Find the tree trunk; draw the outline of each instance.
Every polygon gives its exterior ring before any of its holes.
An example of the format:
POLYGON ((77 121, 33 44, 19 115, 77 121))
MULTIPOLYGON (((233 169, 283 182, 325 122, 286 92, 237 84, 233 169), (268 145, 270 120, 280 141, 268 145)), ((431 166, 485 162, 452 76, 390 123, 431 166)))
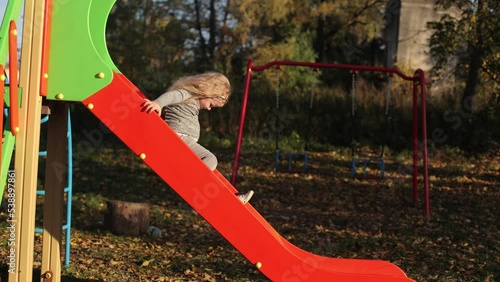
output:
POLYGON ((317 56, 317 62, 323 62, 324 57, 323 54, 324 46, 325 42, 324 33, 324 22, 323 20, 320 16, 317 21, 316 34, 316 36, 314 46, 317 56))
POLYGON ((472 51, 470 55, 471 60, 470 62, 468 74, 464 91, 462 98, 462 108, 465 113, 472 114, 473 107, 472 104, 473 99, 472 99, 475 95, 478 82, 479 78, 479 73, 482 63, 484 54, 483 50, 484 42, 484 20, 483 16, 485 9, 485 4, 483 0, 478 0, 477 5, 476 19, 475 26, 476 40, 472 42, 469 47, 472 51))
POLYGON ((473 51, 471 55, 471 62, 469 68, 466 84, 462 98, 461 104, 463 109, 466 114, 472 114, 472 103, 473 99, 472 99, 475 95, 479 77, 479 72, 481 65, 481 56, 480 52, 473 51))
POLYGON ((138 235, 141 233, 146 233, 149 225, 150 213, 149 205, 144 203, 136 203, 111 200, 106 202, 107 204, 107 210, 104 219, 104 228, 117 235, 138 235))

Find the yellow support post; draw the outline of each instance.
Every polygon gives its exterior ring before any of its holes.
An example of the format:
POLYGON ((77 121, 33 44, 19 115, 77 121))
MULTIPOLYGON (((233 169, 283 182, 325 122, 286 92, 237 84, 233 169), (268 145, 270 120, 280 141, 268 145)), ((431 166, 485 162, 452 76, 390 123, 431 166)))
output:
POLYGON ((40 128, 40 122, 42 99, 40 95, 40 86, 42 51, 42 39, 44 23, 44 0, 26 0, 24 4, 24 24, 22 36, 22 54, 19 85, 23 90, 23 96, 19 114, 19 130, 16 140, 15 167, 16 206, 14 218, 15 222, 15 245, 13 249, 16 263, 13 268, 9 268, 9 282, 31 282, 33 278, 33 261, 34 239, 36 198, 40 128))

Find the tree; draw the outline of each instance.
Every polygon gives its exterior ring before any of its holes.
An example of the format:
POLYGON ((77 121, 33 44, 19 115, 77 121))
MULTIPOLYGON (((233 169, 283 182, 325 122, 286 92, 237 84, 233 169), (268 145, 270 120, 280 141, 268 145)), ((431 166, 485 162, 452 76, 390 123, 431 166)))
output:
POLYGON ((432 22, 428 24, 434 31, 430 42, 431 54, 436 61, 433 71, 437 76, 445 75, 451 59, 456 58, 457 62, 451 70, 459 79, 465 81, 462 97, 461 106, 466 113, 472 113, 472 99, 478 92, 478 84, 487 85, 492 87, 495 92, 498 88, 500 65, 500 40, 498 32, 500 27, 499 2, 495 0, 440 0, 436 2, 444 9, 448 9, 453 6, 457 7, 461 12, 459 17, 453 17, 446 13, 439 22, 432 22))
MULTIPOLYGON (((247 60, 252 57, 256 66, 274 60, 335 62, 342 63, 373 64, 372 40, 381 36, 384 22, 384 10, 387 0, 363 0, 357 1, 339 0, 271 0, 267 1, 249 0, 123 0, 117 2, 108 21, 108 45, 112 56, 120 69, 143 90, 153 98, 169 86, 172 80, 183 74, 213 70, 228 74, 235 89, 241 89, 247 60)), ((309 68, 286 68, 282 74, 283 79, 280 86, 283 91, 302 95, 303 89, 309 89, 313 78, 309 68)), ((275 83, 274 72, 267 72, 261 85, 268 91, 275 83)), ((321 77, 331 85, 342 82, 342 77, 330 72, 328 77, 321 77)))
POLYGON ((123 0, 116 3, 108 19, 107 32, 108 49, 119 69, 147 93, 155 95, 165 90, 174 78, 185 72, 184 60, 186 55, 185 41, 193 37, 183 19, 175 16, 179 8, 179 4, 174 0, 165 1, 143 0, 123 0))
POLYGON ((317 56, 318 62, 335 62, 350 63, 358 57, 362 57, 364 49, 376 38, 381 36, 384 23, 384 8, 390 1, 385 0, 341 1, 335 1, 321 0, 313 5, 310 19, 314 19, 314 24, 316 32, 314 46, 317 56))

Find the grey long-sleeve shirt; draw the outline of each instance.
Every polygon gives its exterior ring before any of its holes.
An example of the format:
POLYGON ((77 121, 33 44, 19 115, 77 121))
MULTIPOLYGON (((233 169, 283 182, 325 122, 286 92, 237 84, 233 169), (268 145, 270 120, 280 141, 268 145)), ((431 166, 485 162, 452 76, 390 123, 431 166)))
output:
POLYGON ((162 109, 166 108, 164 112, 164 119, 167 123, 177 134, 190 136, 197 141, 200 136, 199 112, 200 108, 199 103, 197 99, 187 100, 193 97, 187 90, 175 90, 173 91, 169 91, 161 95, 154 101, 158 103, 162 109))

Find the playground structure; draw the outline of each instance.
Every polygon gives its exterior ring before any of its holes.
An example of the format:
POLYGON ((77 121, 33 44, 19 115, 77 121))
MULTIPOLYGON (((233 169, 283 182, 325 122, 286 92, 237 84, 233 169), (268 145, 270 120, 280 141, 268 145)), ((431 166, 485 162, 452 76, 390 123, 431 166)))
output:
MULTIPOLYGON (((278 70, 283 66, 298 67, 311 67, 314 74, 316 69, 340 69, 350 71, 353 76, 352 95, 352 116, 356 115, 354 103, 355 95, 355 74, 360 71, 380 72, 387 73, 389 76, 396 75, 407 81, 412 82, 413 86, 412 96, 413 102, 412 108, 413 126, 413 182, 413 202, 416 203, 418 196, 418 169, 419 159, 422 158, 423 183, 425 210, 426 218, 430 217, 429 189, 428 180, 428 159, 427 142, 426 107, 425 75, 423 71, 419 69, 415 71, 414 76, 407 76, 398 69, 392 68, 339 64, 320 63, 285 61, 273 61, 261 66, 254 66, 252 58, 248 60, 244 91, 241 109, 239 128, 234 156, 231 178, 231 184, 236 187, 243 136, 248 100, 252 78, 252 73, 265 70, 274 67, 278 70), (420 142, 419 141, 419 120, 421 129, 420 142), (421 155, 419 152, 419 145, 421 145, 421 155), (420 116, 419 113, 419 102, 420 104, 420 116)), ((383 149, 381 155, 373 159, 356 157, 353 149, 352 152, 351 172, 353 177, 356 177, 356 166, 359 162, 366 168, 368 162, 376 161, 380 165, 381 177, 383 177, 384 168, 383 149)), ((277 149, 276 155, 281 154, 277 149)), ((388 112, 388 107, 386 110, 386 117, 388 112)))
MULTIPOLYGON (((211 171, 168 126, 159 116, 140 111, 145 95, 118 70, 111 59, 106 46, 105 30, 107 18, 116 0, 71 0, 60 3, 50 0, 24 0, 24 21, 19 86, 22 91, 18 113, 12 112, 12 118, 18 118, 18 123, 14 123, 15 141, 15 211, 12 218, 16 223, 13 233, 14 242, 9 263, 9 281, 26 282, 32 281, 36 186, 37 182, 40 124, 42 103, 47 105, 51 112, 48 128, 43 239, 41 281, 61 281, 61 263, 60 249, 62 233, 63 197, 66 184, 52 166, 66 164, 66 156, 63 151, 67 138, 68 102, 81 102, 171 187, 258 269, 272 281, 412 281, 395 265, 386 261, 330 258, 309 253, 293 245, 284 238, 249 204, 243 205, 236 196, 239 192, 217 170, 211 171)), ((21 0, 9 0, 9 7, 21 7, 21 0)), ((19 104, 10 100, 12 107, 19 104)), ((10 28, 10 33, 15 33, 15 29, 10 28)), ((9 83, 17 85, 14 79, 9 83)))

